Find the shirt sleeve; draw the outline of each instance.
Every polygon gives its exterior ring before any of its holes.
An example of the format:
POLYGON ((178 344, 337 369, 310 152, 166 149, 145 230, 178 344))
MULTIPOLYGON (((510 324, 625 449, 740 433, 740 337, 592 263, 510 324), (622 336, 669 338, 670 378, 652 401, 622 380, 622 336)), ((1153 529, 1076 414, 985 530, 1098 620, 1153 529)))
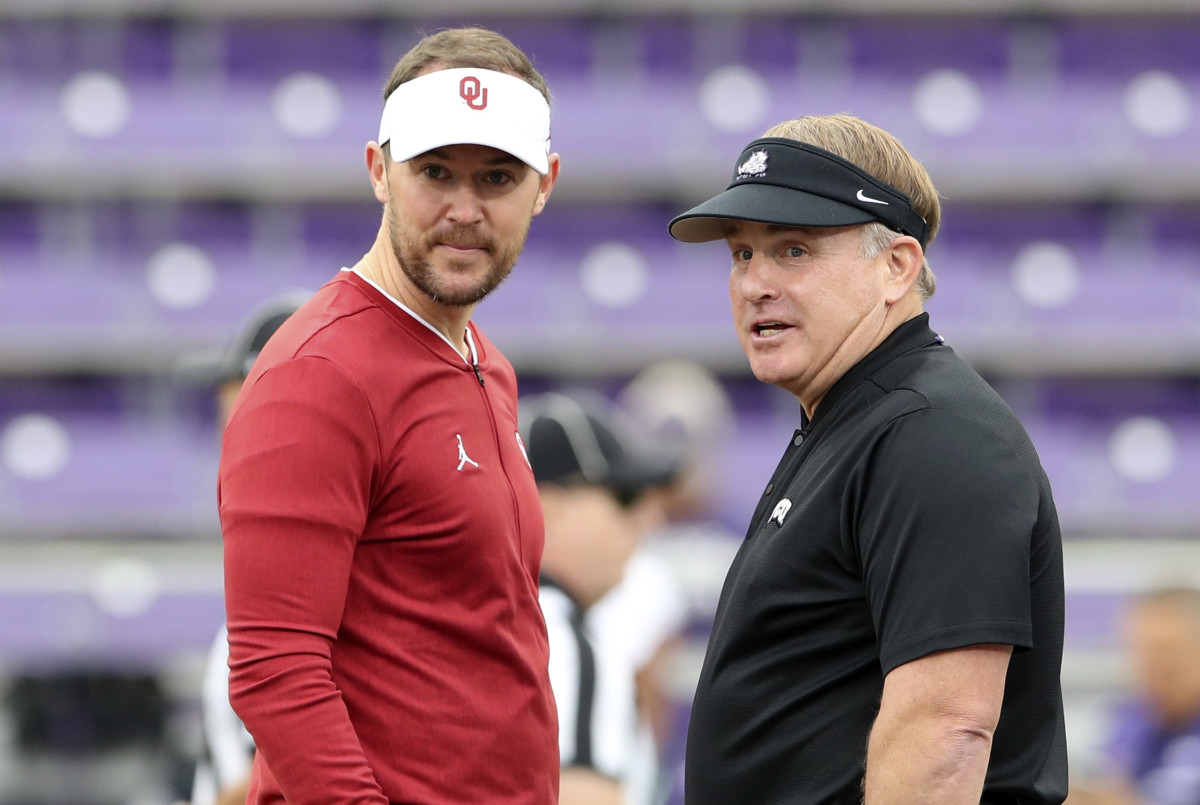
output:
POLYGON ((1032 648, 1030 544, 1039 504, 1038 488, 1003 439, 978 424, 948 412, 920 411, 898 419, 876 444, 847 492, 870 607, 877 631, 883 672, 936 651, 983 643, 1008 644, 1019 650, 1032 648))
POLYGON ((218 494, 224 544, 226 602, 230 658, 230 698, 289 803, 387 803, 368 763, 332 674, 331 649, 342 618, 355 547, 364 530, 379 453, 371 411, 363 394, 334 364, 321 358, 301 357, 273 366, 243 391, 223 438, 218 494))

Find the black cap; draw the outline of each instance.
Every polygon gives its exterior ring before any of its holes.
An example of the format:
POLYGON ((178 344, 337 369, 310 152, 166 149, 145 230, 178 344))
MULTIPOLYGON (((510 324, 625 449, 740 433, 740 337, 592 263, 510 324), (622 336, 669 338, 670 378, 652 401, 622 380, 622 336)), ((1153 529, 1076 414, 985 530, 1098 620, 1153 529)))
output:
POLYGON ((222 375, 225 380, 245 379, 262 349, 283 323, 311 296, 311 292, 298 290, 288 292, 268 300, 257 307, 246 317, 228 355, 224 361, 222 375))
POLYGON ((607 409, 564 393, 547 393, 523 397, 520 402, 520 431, 536 481, 568 485, 589 484, 607 487, 626 497, 635 496, 648 487, 666 484, 676 478, 680 468, 677 458, 665 459, 639 454, 633 445, 633 438, 607 409))
POLYGON ((730 221, 739 220, 791 226, 843 226, 880 221, 892 229, 916 238, 924 248, 928 242, 928 226, 922 217, 916 213, 908 196, 839 156, 816 146, 785 138, 759 138, 745 147, 736 164, 732 180, 724 192, 673 219, 669 225, 670 235, 683 242, 703 242, 722 239, 730 221))

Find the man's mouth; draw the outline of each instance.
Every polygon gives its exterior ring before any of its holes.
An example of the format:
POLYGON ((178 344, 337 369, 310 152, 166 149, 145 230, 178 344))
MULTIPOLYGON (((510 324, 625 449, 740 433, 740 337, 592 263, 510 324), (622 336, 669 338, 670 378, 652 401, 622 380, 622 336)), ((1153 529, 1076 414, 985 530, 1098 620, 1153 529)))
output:
POLYGON ((488 236, 465 227, 454 227, 440 233, 435 233, 431 239, 432 247, 441 246, 454 250, 463 251, 480 250, 490 252, 493 244, 488 236))
POLYGON ((762 337, 769 337, 781 334, 784 330, 792 328, 789 324, 777 321, 768 321, 754 324, 751 331, 756 335, 762 337))

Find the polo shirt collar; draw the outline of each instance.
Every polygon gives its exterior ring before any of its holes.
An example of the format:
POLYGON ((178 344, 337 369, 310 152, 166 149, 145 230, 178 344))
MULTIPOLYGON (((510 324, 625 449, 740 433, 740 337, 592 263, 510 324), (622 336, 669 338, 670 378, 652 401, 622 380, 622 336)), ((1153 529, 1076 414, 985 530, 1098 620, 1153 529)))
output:
POLYGON ((902 323, 879 345, 845 373, 833 386, 821 401, 816 414, 811 423, 802 411, 802 430, 806 430, 813 424, 825 418, 828 412, 837 406, 838 401, 845 397, 863 381, 904 353, 934 343, 942 343, 941 337, 930 328, 928 312, 923 312, 915 317, 902 323))

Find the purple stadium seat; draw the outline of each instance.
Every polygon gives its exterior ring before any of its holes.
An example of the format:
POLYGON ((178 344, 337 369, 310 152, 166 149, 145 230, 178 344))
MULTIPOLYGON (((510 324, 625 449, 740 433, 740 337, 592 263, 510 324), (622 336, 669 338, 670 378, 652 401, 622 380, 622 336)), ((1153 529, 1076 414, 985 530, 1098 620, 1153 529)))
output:
POLYGON ((89 667, 117 670, 169 670, 182 656, 195 655, 209 646, 224 619, 224 604, 219 588, 211 592, 180 592, 165 590, 144 613, 129 617, 121 617, 103 610, 91 594, 75 593, 0 590, 0 643, 7 663, 30 672, 89 667))
MULTIPOLYGON (((696 176, 725 177, 729 156, 766 125, 802 113, 852 111, 890 128, 940 174, 1000 185, 1043 175, 1052 188, 1101 189, 1113 169, 1129 169, 1136 159, 1175 158, 1194 166, 1193 139, 1200 120, 1172 137, 1146 138, 1127 121, 1122 98, 1126 83, 1143 70, 1173 70, 1195 96, 1200 90, 1200 68, 1194 55, 1198 24, 1139 21, 1136 25, 1070 22, 1048 28, 1038 58, 1021 57, 1023 32, 988 19, 961 18, 950 22, 857 19, 834 25, 768 18, 745 21, 723 48, 712 48, 707 27, 699 21, 670 18, 593 30, 582 20, 510 22, 500 26, 532 51, 549 78, 556 100, 555 144, 567 158, 564 187, 577 180, 603 188, 614 181, 661 192, 696 176), (772 98, 762 120, 744 133, 715 131, 697 108, 698 83, 716 66, 743 63, 764 74, 772 98), (969 133, 948 137, 927 132, 912 110, 911 92, 922 76, 945 67, 960 70, 978 84, 982 101, 979 119, 969 133), (635 60, 626 69, 596 75, 603 48, 619 47, 604 35, 626 43, 635 60)), ((328 176, 344 194, 361 168, 360 148, 373 134, 380 107, 380 87, 392 62, 391 49, 406 26, 320 20, 271 25, 246 20, 222 24, 207 57, 189 60, 174 49, 188 31, 146 20, 91 33, 74 24, 17 23, 0 31, 8 54, 0 63, 12 79, 0 85, 0 102, 14 117, 0 132, 0 175, 37 177, 37 165, 80 161, 84 178, 154 184, 147 167, 169 165, 176 176, 200 184, 244 181, 245 169, 274 161, 305 168, 292 182, 328 176), (64 131, 57 106, 58 91, 70 76, 87 69, 111 71, 128 80, 132 104, 128 124, 111 138, 95 140, 64 131), (327 75, 341 90, 342 113, 333 129, 311 140, 295 141, 272 116, 271 92, 280 78, 301 71, 327 75)))
POLYGON ((169 417, 153 416, 121 400, 118 386, 85 391, 73 385, 41 391, 35 388, 5 400, 4 410, 0 412, 0 428, 6 428, 25 413, 49 416, 63 427, 69 447, 62 468, 48 477, 22 477, 6 466, 0 466, 0 519, 6 533, 25 536, 85 534, 89 532, 135 536, 217 533, 213 501, 218 440, 210 415, 200 422, 183 410, 169 417))

